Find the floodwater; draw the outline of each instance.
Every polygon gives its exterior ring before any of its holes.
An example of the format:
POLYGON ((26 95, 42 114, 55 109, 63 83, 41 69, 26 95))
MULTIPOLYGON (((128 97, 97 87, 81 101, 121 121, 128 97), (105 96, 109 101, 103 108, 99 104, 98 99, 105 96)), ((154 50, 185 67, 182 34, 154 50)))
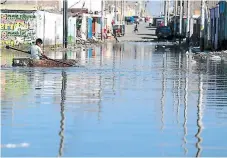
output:
MULTIPOLYGON (((1 146, 2 156, 112 156, 214 156, 227 156, 227 63, 223 61, 213 61, 197 62, 192 59, 191 55, 186 55, 185 50, 168 48, 155 50, 155 44, 149 43, 121 43, 116 45, 108 44, 90 49, 77 52, 68 52, 68 58, 80 60, 81 67, 61 68, 2 68, 1 73, 1 121, 2 135, 1 146)), ((12 57, 24 55, 20 53, 2 52, 2 64, 11 64, 12 57)), ((49 52, 48 56, 54 58, 62 58, 60 53, 49 52)))

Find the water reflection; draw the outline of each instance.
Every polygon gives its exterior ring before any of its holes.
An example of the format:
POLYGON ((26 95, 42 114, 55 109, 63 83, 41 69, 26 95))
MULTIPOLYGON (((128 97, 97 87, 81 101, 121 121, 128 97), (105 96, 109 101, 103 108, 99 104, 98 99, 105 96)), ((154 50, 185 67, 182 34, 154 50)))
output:
MULTIPOLYGON (((62 156, 227 156, 226 151, 222 151, 227 147, 225 139, 227 114, 226 110, 227 100, 227 80, 226 63, 216 63, 208 60, 203 63, 192 64, 190 55, 185 55, 184 51, 172 48, 155 50, 154 45, 139 43, 119 43, 115 45, 109 43, 98 47, 74 50, 67 52, 67 57, 71 59, 78 59, 85 67, 73 68, 3 68, 1 72, 1 91, 2 137, 2 144, 22 142, 26 140, 31 144, 28 150, 1 149, 3 156, 13 156, 17 155, 28 156, 47 156, 57 155, 62 156)), ((57 52, 49 52, 48 56, 55 58, 62 58, 62 54, 57 52)), ((2 59, 12 58, 13 54, 8 53, 2 59)), ((5 60, 6 64, 12 60, 5 60)))
POLYGON ((178 100, 177 109, 177 123, 179 124, 180 109, 181 99, 181 91, 180 93, 181 89, 181 61, 182 63, 181 58, 181 53, 179 53, 178 56, 178 77, 177 92, 178 90, 177 96, 178 100))
MULTIPOLYGON (((187 146, 187 133, 188 135, 187 128, 187 118, 188 102, 188 76, 190 76, 186 73, 185 76, 185 86, 184 91, 185 89, 184 95, 185 93, 184 98, 184 121, 183 125, 184 131, 184 136, 183 141, 184 139, 184 145, 183 143, 185 153, 183 154, 187 155, 188 151, 187 146)), ((186 57, 186 72, 188 71, 189 71, 189 61, 188 59, 190 58, 186 57)))
POLYGON ((196 155, 196 157, 200 157, 201 156, 202 148, 201 144, 203 140, 201 136, 201 135, 203 128, 203 124, 202 120, 203 116, 203 111, 202 107, 203 101, 203 75, 200 75, 199 78, 199 91, 198 106, 197 104, 198 111, 197 113, 198 117, 197 121, 198 131, 196 134, 196 136, 198 140, 196 144, 197 150, 198 148, 196 155))
POLYGON ((62 71, 62 82, 61 95, 60 112, 61 117, 60 124, 60 130, 59 134, 60 138, 59 153, 59 155, 57 155, 61 157, 63 155, 64 143, 64 131, 65 117, 64 112, 65 114, 65 107, 64 103, 65 105, 66 96, 67 80, 67 75, 65 71, 62 71))
POLYGON ((166 86, 166 78, 165 74, 166 66, 166 53, 164 53, 163 56, 163 66, 162 70, 163 68, 162 73, 162 92, 161 97, 162 95, 161 100, 161 120, 162 124, 161 129, 163 131, 165 125, 164 124, 164 112, 165 100, 164 102, 165 98, 166 86))

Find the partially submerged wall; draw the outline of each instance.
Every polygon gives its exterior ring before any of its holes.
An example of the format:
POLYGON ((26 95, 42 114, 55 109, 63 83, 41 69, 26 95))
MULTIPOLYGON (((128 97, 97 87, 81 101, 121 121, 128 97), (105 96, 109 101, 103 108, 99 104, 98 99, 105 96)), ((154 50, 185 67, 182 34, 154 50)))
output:
MULTIPOLYGON (((62 44, 63 42, 63 18, 62 14, 51 13, 42 11, 30 11, 2 10, 1 13, 1 47, 8 45, 12 46, 29 45, 37 39, 35 38, 40 38, 44 40, 44 45, 51 45, 62 44)), ((74 32, 71 25, 69 25, 70 29, 70 36, 72 36, 72 32, 74 32)), ((75 37, 70 37, 73 38, 75 37)))
POLYGON ((15 45, 29 44, 33 41, 34 41, 36 37, 37 25, 36 16, 34 15, 34 11, 6 11, 2 10, 1 13, 1 46, 6 45, 17 46, 15 45))
POLYGON ((37 35, 36 33, 37 38, 39 38, 43 39, 45 45, 49 45, 62 44, 63 42, 63 16, 60 14, 51 13, 42 11, 37 11, 35 14, 37 18, 37 35))

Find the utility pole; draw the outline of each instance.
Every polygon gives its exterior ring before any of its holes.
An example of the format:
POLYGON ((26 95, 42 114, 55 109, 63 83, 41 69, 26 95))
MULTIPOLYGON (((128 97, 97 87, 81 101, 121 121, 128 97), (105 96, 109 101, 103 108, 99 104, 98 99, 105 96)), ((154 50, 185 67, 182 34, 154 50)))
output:
POLYGON ((104 1, 103 3, 104 0, 101 0, 101 40, 103 40, 103 34, 104 22, 104 18, 103 14, 104 10, 104 3, 103 5, 104 1))
POLYGON ((67 42, 68 32, 68 0, 63 0, 63 47, 66 48, 67 48, 68 40, 67 42))
POLYGON ((123 24, 123 0, 121 0, 121 24, 123 24))
POLYGON ((201 3, 201 19, 200 34, 200 50, 203 51, 204 51, 204 33, 205 19, 205 0, 202 0, 201 3))
POLYGON ((193 18, 192 17, 194 10, 193 11, 194 6, 194 2, 190 2, 191 8, 190 6, 191 10, 190 8, 191 11, 190 18, 191 16, 190 21, 190 28, 189 26, 190 34, 190 38, 192 36, 193 32, 193 18))
POLYGON ((125 24, 125 0, 121 0, 123 1, 123 15, 122 13, 123 16, 123 20, 125 24))
POLYGON ((117 19, 116 13, 117 11, 117 7, 116 9, 117 4, 117 0, 115 0, 115 6, 114 4, 115 8, 114 6, 114 13, 115 23, 116 25, 117 19))
POLYGON ((211 45, 210 41, 211 43, 211 26, 210 28, 211 24, 210 17, 210 13, 207 5, 207 1, 206 3, 206 7, 205 5, 206 10, 206 14, 207 24, 207 31, 208 29, 207 34, 207 43, 208 41, 207 45, 211 45))
POLYGON ((174 38, 176 41, 176 30, 177 26, 176 28, 177 24, 177 14, 178 2, 179 1, 175 0, 174 7, 174 38))
POLYGON ((179 43, 181 43, 182 29, 182 25, 183 13, 182 0, 180 0, 180 24, 179 28, 180 26, 179 30, 180 38, 179 39, 179 43))
POLYGON ((186 34, 188 42, 189 42, 190 36, 190 28, 191 14, 191 5, 190 0, 187 0, 187 29, 186 33, 188 34, 186 34))
POLYGON ((167 3, 167 26, 170 19, 170 0, 168 0, 167 3))
POLYGON ((164 22, 165 26, 167 26, 167 0, 165 0, 164 3, 164 15, 165 13, 164 22))

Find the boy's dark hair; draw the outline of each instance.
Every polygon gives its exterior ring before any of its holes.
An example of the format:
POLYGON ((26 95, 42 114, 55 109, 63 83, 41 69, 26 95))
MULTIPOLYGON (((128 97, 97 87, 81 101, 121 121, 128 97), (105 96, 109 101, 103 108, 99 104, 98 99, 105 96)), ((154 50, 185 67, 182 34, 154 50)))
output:
POLYGON ((43 43, 42 39, 38 38, 37 40, 36 38, 36 44, 39 43, 43 44, 43 43))

